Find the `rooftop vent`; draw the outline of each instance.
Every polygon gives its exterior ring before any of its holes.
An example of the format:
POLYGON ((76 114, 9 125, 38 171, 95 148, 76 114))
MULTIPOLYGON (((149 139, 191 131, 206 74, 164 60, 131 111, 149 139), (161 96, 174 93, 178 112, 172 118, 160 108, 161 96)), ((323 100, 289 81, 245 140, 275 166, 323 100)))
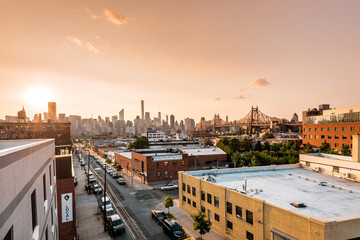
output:
POLYGON ((304 208, 307 206, 303 203, 297 202, 293 202, 289 204, 297 208, 304 208))
POLYGON ((321 186, 327 186, 327 182, 323 181, 322 181, 318 184, 321 186))

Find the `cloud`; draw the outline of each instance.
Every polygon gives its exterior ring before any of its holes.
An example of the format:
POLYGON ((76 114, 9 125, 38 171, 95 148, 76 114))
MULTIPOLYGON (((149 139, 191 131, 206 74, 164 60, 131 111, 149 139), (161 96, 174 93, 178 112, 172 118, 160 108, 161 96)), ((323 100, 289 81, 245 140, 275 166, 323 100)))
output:
POLYGON ((246 98, 242 95, 238 95, 237 97, 236 95, 236 99, 244 99, 246 98))
POLYGON ((104 12, 106 19, 113 23, 117 25, 126 24, 128 19, 129 18, 125 15, 120 16, 115 13, 114 11, 107 9, 105 9, 104 12))
POLYGON ((93 20, 96 20, 103 17, 104 16, 94 14, 92 11, 87 8, 84 8, 87 13, 91 16, 93 20))
POLYGON ((67 41, 78 46, 82 48, 84 48, 95 54, 96 54, 100 51, 94 46, 94 44, 88 41, 79 39, 79 38, 72 36, 68 36, 67 39, 67 41))
POLYGON ((249 83, 249 86, 256 87, 265 87, 271 84, 270 82, 266 80, 266 77, 260 77, 262 78, 258 78, 253 81, 249 83))
POLYGON ((240 88, 236 90, 239 92, 243 92, 245 90, 241 88, 240 88))
POLYGON ((222 99, 218 97, 213 100, 215 101, 220 101, 222 99))

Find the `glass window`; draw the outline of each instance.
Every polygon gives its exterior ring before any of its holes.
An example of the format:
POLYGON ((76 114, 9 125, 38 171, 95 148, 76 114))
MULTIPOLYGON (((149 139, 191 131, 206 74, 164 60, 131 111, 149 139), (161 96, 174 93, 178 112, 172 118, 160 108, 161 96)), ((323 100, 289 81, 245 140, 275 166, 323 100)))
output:
POLYGON ((330 135, 328 135, 328 139, 332 139, 332 136, 330 135))
POLYGON ((215 213, 215 220, 219 222, 220 220, 219 215, 215 213))
POLYGON ((191 201, 188 197, 188 204, 191 205, 191 201))
POLYGON ((201 191, 201 200, 205 201, 205 192, 201 191))
POLYGON ((156 162, 156 167, 159 167, 159 162, 156 162))
POLYGON ((157 173, 157 177, 160 177, 161 176, 161 172, 158 171, 157 173))
POLYGON ((164 173, 164 177, 167 178, 168 176, 168 171, 165 171, 164 173))
POLYGON ((236 206, 236 217, 240 219, 242 219, 242 208, 238 206, 236 206))
POLYGON ((355 127, 351 127, 351 131, 355 131, 355 127))
POLYGON ((246 211, 246 222, 252 225, 253 225, 253 213, 251 211, 247 210, 246 211))
POLYGON ((227 203, 227 213, 232 214, 232 203, 228 202, 227 203))
POLYGON ((205 207, 201 206, 201 210, 204 214, 206 210, 205 207))
POLYGON ((186 198, 187 197, 183 196, 183 201, 186 202, 186 198))
POLYGON ((325 131, 325 128, 321 128, 321 131, 325 131))
POLYGON ((315 128, 316 133, 318 130, 318 128, 315 128))
POLYGON ((339 139, 339 135, 335 135, 335 139, 339 139))
POLYGON ((197 202, 193 201, 193 207, 196 208, 196 203, 197 202))
POLYGON ((212 202, 212 195, 208 193, 207 196, 207 201, 210 205, 212 202))
POLYGON ((307 129, 305 128, 303 130, 305 133, 307 129))
POLYGON ((190 185, 187 185, 187 193, 191 194, 190 193, 190 185))
POLYGON ((182 165, 185 165, 185 160, 183 160, 181 161, 182 165))
POLYGON ((302 136, 305 138, 303 139, 307 138, 307 135, 302 136))
POLYGON ((325 135, 321 135, 321 139, 325 139, 325 135))
POLYGON ((327 130, 330 131, 331 131, 331 127, 328 127, 327 130))
POLYGON ((319 137, 319 135, 315 135, 315 139, 318 139, 319 137))
POLYGON ((34 230, 37 225, 37 209, 36 192, 36 188, 31 195, 31 203, 32 219, 32 229, 34 230))
POLYGON ((309 128, 309 132, 312 132, 312 128, 309 128))
POLYGON ((347 127, 342 127, 342 131, 347 131, 347 127))
POLYGON ((347 139, 347 137, 348 136, 344 135, 343 134, 342 139, 347 139))
POLYGON ((215 207, 219 207, 219 198, 214 196, 214 205, 215 207))
POLYGON ((232 231, 233 227, 233 223, 231 221, 227 220, 227 228, 231 229, 232 231))
POLYGON ((186 184, 184 183, 182 183, 182 190, 185 191, 186 191, 186 184))
POLYGON ((196 196, 196 188, 194 187, 192 187, 192 195, 195 196, 196 196))
POLYGON ((254 240, 254 235, 251 233, 247 231, 246 232, 246 239, 249 240, 254 240))
POLYGON ((174 166, 177 165, 177 161, 173 161, 173 164, 174 166))
POLYGON ((335 127, 335 131, 339 131, 339 128, 337 127, 335 127))
POLYGON ((164 162, 164 166, 167 167, 168 166, 168 162, 166 162, 168 161, 164 162))

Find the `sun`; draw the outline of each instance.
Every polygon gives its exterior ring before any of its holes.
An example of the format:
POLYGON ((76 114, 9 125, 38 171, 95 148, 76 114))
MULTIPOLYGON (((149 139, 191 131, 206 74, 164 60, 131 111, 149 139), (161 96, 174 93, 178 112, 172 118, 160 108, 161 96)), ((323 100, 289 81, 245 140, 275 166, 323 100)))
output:
POLYGON ((26 102, 32 105, 37 108, 39 108, 46 107, 49 100, 50 102, 52 97, 49 90, 43 87, 39 86, 35 86, 33 87, 28 87, 28 90, 26 94, 25 93, 26 98, 26 102))

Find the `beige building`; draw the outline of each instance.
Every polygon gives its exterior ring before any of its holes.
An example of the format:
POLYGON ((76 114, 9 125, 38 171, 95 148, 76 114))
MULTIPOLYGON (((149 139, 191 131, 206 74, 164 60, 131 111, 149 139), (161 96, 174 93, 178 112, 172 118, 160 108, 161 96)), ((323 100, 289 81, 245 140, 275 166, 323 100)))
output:
POLYGON ((319 240, 327 239, 331 240, 360 239, 360 210, 359 206, 360 192, 360 185, 355 182, 310 170, 297 165, 285 165, 245 168, 227 169, 220 169, 204 171, 179 172, 179 205, 191 214, 200 210, 204 212, 212 223, 212 227, 230 239, 283 240, 303 239, 310 240, 319 240))

